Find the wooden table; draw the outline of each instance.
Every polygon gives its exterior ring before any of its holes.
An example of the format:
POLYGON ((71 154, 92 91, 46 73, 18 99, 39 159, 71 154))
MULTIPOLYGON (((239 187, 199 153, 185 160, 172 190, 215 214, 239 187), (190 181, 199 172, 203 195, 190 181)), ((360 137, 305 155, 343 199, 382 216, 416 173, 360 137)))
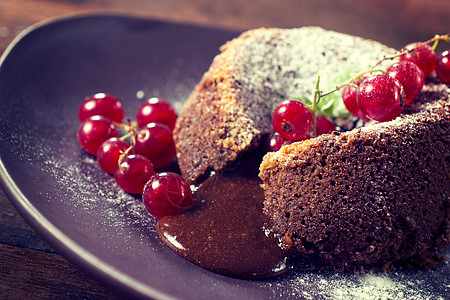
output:
MULTIPOLYGON (((394 47, 399 48, 409 42, 425 40, 437 33, 446 33, 450 31, 450 2, 446 0, 400 0, 396 1, 380 0, 361 1, 341 0, 330 1, 326 0, 262 0, 258 1, 244 0, 211 1, 205 0, 47 0, 0 0, 0 55, 17 34, 34 23, 52 17, 59 17, 76 13, 109 12, 129 14, 167 21, 230 29, 240 31, 257 27, 298 27, 308 25, 318 25, 322 27, 377 40, 394 47)), ((33 298, 121 298, 116 293, 104 287, 81 272, 36 235, 19 215, 2 190, 0 192, 0 298, 12 299, 33 298)))

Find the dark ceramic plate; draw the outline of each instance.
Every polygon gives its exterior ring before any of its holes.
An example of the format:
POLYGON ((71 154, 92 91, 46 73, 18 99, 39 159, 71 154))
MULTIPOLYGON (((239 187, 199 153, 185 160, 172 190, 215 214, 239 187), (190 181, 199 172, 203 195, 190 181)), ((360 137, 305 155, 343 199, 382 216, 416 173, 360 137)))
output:
POLYGON ((22 34, 5 53, 1 60, 0 71, 0 170, 3 186, 12 201, 23 216, 51 245, 82 269, 105 284, 127 295, 157 298, 213 299, 328 298, 411 298, 448 297, 450 268, 445 264, 430 272, 414 271, 398 271, 388 274, 370 272, 361 274, 298 272, 273 280, 257 281, 239 280, 218 275, 204 270, 178 257, 162 244, 155 235, 154 222, 143 209, 140 200, 124 193, 116 186, 112 177, 102 172, 97 166, 94 158, 82 151, 76 140, 78 106, 85 96, 102 91, 117 95, 124 103, 127 115, 133 117, 138 105, 148 97, 159 96, 172 100, 178 109, 217 53, 220 45, 237 33, 128 17, 107 15, 74 17, 39 24, 22 34))

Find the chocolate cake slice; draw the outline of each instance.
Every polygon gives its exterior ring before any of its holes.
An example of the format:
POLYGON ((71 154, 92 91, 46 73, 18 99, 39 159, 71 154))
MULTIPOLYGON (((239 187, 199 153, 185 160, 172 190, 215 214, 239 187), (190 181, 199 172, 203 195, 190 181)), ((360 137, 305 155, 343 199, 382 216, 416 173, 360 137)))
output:
POLYGON ((315 27, 305 27, 297 29, 257 29, 246 32, 222 46, 220 54, 216 56, 211 65, 185 104, 178 118, 174 132, 178 160, 183 176, 190 181, 196 181, 214 171, 219 171, 233 163, 241 155, 259 144, 264 134, 272 131, 271 114, 276 105, 287 98, 305 95, 312 96, 318 74, 324 87, 336 76, 355 66, 362 70, 369 67, 385 55, 392 55, 395 51, 376 42, 315 27))
POLYGON ((405 260, 423 262, 420 258, 429 254, 429 248, 443 249, 449 245, 450 185, 450 88, 431 77, 417 99, 407 106, 399 117, 392 121, 369 126, 347 132, 331 134, 282 147, 279 152, 266 154, 260 167, 260 175, 265 193, 264 211, 272 220, 272 230, 281 236, 284 247, 300 254, 314 257, 320 265, 339 270, 359 269, 367 265, 377 265, 388 270, 394 262, 405 260))

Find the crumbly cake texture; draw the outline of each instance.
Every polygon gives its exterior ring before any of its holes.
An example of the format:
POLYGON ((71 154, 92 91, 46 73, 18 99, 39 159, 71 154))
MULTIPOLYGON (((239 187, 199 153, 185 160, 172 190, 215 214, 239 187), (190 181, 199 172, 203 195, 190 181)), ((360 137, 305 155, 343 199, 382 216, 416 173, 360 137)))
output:
POLYGON ((362 70, 367 68, 384 56, 396 52, 376 42, 315 27, 305 27, 293 29, 262 28, 248 31, 223 45, 211 65, 188 99, 179 115, 174 132, 178 160, 182 174, 188 180, 193 182, 207 175, 212 171, 219 171, 233 163, 242 154, 258 145, 264 135, 272 131, 271 115, 275 106, 285 99, 304 95, 312 96, 318 75, 321 75, 321 86, 326 87, 336 76, 351 68, 357 67, 362 70))
POLYGON ((265 192, 264 211, 272 221, 272 230, 280 235, 285 248, 293 250, 300 254, 314 257, 319 265, 338 270, 356 270, 368 265, 378 266, 386 270, 391 268, 394 262, 403 262, 407 264, 435 263, 438 256, 430 256, 429 248, 443 249, 448 246, 450 238, 449 218, 450 212, 450 88, 431 77, 422 92, 414 102, 406 107, 401 115, 393 121, 377 124, 346 132, 327 135, 282 147, 279 152, 266 154, 260 167, 260 174, 265 192))

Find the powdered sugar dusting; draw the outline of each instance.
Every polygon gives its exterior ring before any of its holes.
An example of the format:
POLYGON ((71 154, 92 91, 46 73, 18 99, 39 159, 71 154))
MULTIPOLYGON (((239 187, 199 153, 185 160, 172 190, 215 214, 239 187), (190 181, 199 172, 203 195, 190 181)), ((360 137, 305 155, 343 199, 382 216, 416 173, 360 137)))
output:
POLYGON ((385 273, 366 272, 359 274, 344 274, 340 273, 320 274, 303 273, 291 278, 287 279, 289 288, 283 292, 278 296, 289 299, 317 299, 318 295, 323 299, 374 299, 445 299, 445 294, 450 291, 450 284, 448 276, 448 272, 444 272, 444 268, 449 266, 441 266, 439 271, 434 271, 440 276, 435 276, 426 271, 412 271, 385 273), (428 283, 431 278, 437 280, 433 286, 428 283))
MULTIPOLYGON (((145 210, 140 199, 124 192, 116 185, 113 176, 104 173, 97 164, 95 157, 86 154, 77 143, 75 132, 71 132, 71 136, 49 137, 50 141, 46 141, 38 138, 31 132, 22 130, 20 134, 9 136, 9 142, 19 149, 18 158, 27 162, 47 174, 67 197, 67 201, 75 207, 80 208, 88 212, 99 205, 100 200, 105 208, 104 215, 105 220, 113 221, 115 226, 121 227, 130 225, 139 224, 145 227, 150 227, 155 223, 145 210), (57 145, 51 145, 57 141, 57 145)), ((63 124, 55 124, 55 126, 63 126, 63 124)), ((48 201, 52 200, 49 195, 48 201)))
MULTIPOLYGON (((149 246, 149 236, 154 233, 155 220, 148 216, 139 198, 125 193, 118 187, 111 176, 103 173, 97 165, 95 159, 82 151, 76 141, 74 128, 76 120, 58 119, 53 116, 72 116, 73 109, 64 107, 62 112, 57 109, 47 116, 39 115, 38 111, 29 114, 38 120, 31 124, 26 114, 22 113, 23 108, 18 112, 13 108, 7 107, 0 115, 7 114, 15 115, 18 121, 13 124, 5 124, 0 117, 0 140, 4 143, 2 147, 14 149, 17 159, 30 168, 30 173, 36 170, 43 184, 51 184, 62 193, 57 195, 44 189, 35 192, 38 197, 33 204, 51 207, 64 204, 68 211, 68 215, 73 214, 73 219, 67 218, 66 222, 73 223, 72 230, 77 231, 76 226, 84 225, 93 228, 106 223, 115 229, 116 236, 110 237, 111 232, 104 229, 83 233, 96 236, 85 236, 86 240, 106 241, 100 246, 114 252, 124 244, 131 261, 135 255, 132 246, 127 244, 137 238, 139 242, 149 246), (41 130, 46 130, 45 138, 35 133, 41 130), (100 214, 100 218, 94 218, 95 214, 100 214), (123 243, 113 243, 120 239, 123 243), (42 127, 34 128, 35 123, 42 127), (44 179, 48 179, 51 183, 46 183, 44 179)), ((448 262, 435 271, 425 272, 401 272, 389 274, 364 273, 360 274, 323 274, 312 272, 295 272, 285 277, 271 281, 256 281, 249 283, 260 289, 269 289, 272 293, 272 299, 318 299, 388 299, 397 298, 420 299, 442 299, 435 294, 443 295, 448 294, 450 288, 448 262)), ((248 282, 236 281, 229 279, 221 281, 219 276, 216 285, 222 284, 245 289, 248 282)), ((263 81, 264 87, 271 88, 271 84, 277 88, 284 89, 276 82, 263 81)), ((149 247, 147 259, 151 259, 158 250, 158 247, 149 247)), ((142 260, 142 268, 148 267, 146 261, 142 260)), ((291 72, 287 69, 285 76, 292 76, 291 72)), ((207 270, 201 276, 208 277, 207 270)), ((177 102, 176 107, 181 107, 181 102, 177 102)), ((197 278, 192 278, 192 283, 196 283, 197 278)), ((139 93, 139 98, 146 96, 139 93)), ((117 255, 121 260, 124 256, 117 255)))
MULTIPOLYGON (((117 239, 121 239, 125 244, 136 238, 136 233, 143 244, 149 237, 149 232, 154 232, 155 220, 149 217, 142 204, 140 199, 125 193, 117 187, 112 176, 103 173, 97 165, 95 158, 84 153, 78 145, 74 133, 70 132, 65 136, 59 135, 60 139, 52 146, 55 136, 49 136, 49 141, 43 141, 35 137, 31 131, 21 124, 16 124, 21 128, 20 132, 9 137, 7 141, 19 149, 19 158, 36 167, 43 168, 43 172, 47 173, 64 192, 70 205, 87 216, 93 213, 100 213, 103 220, 117 229, 117 239), (36 162, 43 159, 42 165, 36 162), (99 205, 104 208, 98 210, 99 205)), ((370 272, 359 274, 349 274, 335 273, 325 274, 314 272, 296 272, 273 281, 256 281, 252 283, 259 288, 268 289, 273 293, 269 299, 345 299, 389 299, 396 298, 419 299, 445 299, 441 296, 450 290, 448 262, 436 270, 427 272, 417 271, 396 272, 387 274, 370 272), (438 284, 429 285, 433 281, 438 284), (436 291, 436 285, 441 289, 436 291)), ((53 195, 43 193, 42 197, 51 205, 58 202, 53 195)), ((104 246, 111 251, 123 250, 119 244, 112 243, 104 246)), ((100 231, 95 234, 100 239, 111 232, 100 231)), ((149 255, 156 253, 157 249, 149 247, 149 255)), ((96 227, 98 220, 88 226, 96 227)), ((133 254, 133 248, 125 249, 133 254)), ((57 123, 56 126, 65 126, 57 123)))
POLYGON ((357 66, 360 71, 368 68, 384 56, 390 56, 396 51, 376 42, 331 31, 316 27, 305 27, 292 29, 261 29, 249 31, 240 38, 233 41, 235 50, 229 59, 235 69, 233 75, 237 81, 241 82, 242 93, 240 98, 251 119, 255 120, 256 126, 266 131, 270 129, 270 115, 276 105, 286 98, 305 96, 312 98, 317 78, 320 74, 322 88, 327 87, 337 75, 357 66))

